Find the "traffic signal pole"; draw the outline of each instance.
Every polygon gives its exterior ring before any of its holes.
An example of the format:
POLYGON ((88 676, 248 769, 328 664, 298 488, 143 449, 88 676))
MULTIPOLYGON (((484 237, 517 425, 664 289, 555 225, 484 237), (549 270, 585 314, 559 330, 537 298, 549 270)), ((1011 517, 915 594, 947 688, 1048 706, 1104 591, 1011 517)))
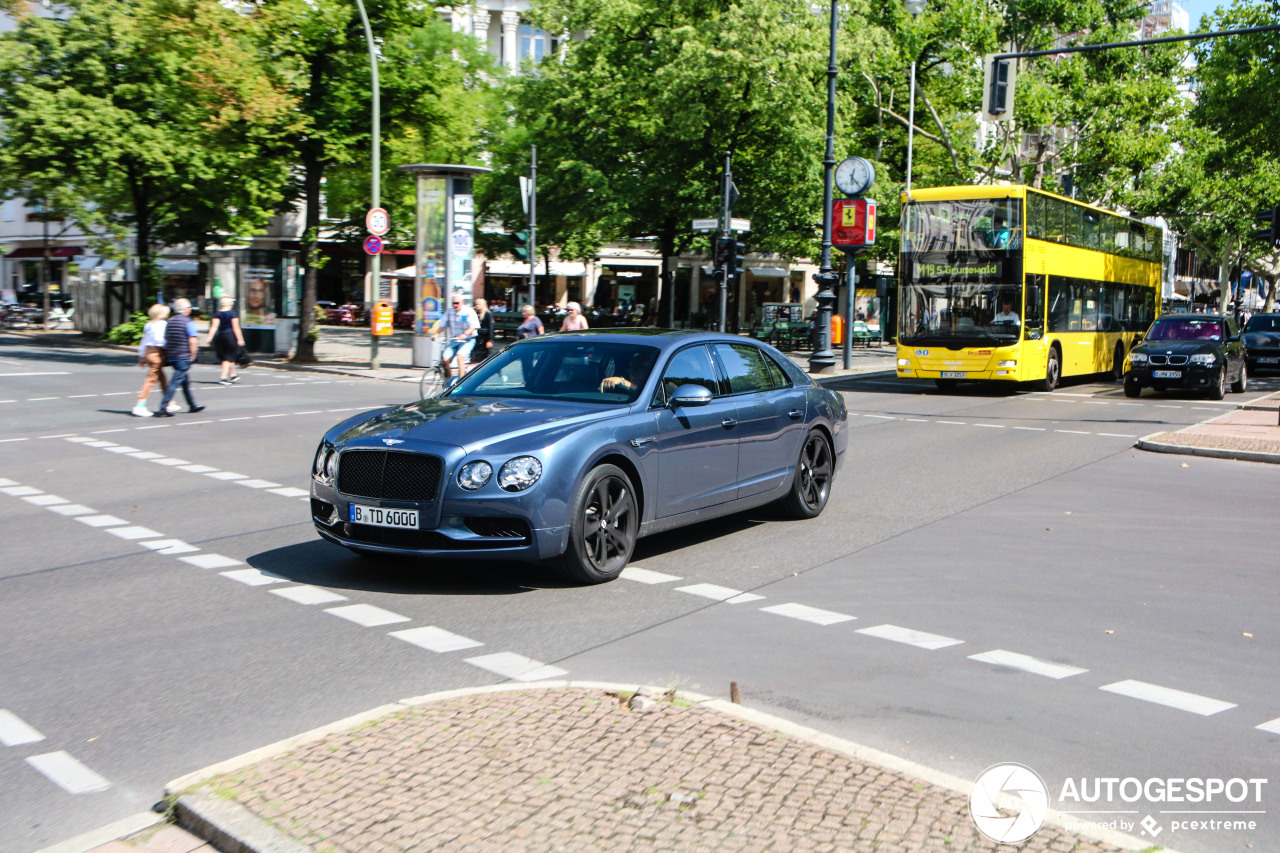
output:
POLYGON ((529 206, 529 257, 530 267, 529 304, 534 308, 535 317, 537 313, 536 292, 537 281, 536 266, 537 261, 536 244, 536 198, 537 194, 536 183, 537 174, 536 155, 536 145, 532 145, 531 152, 529 206))
POLYGON ((836 160, 834 148, 836 77, 838 72, 837 53, 838 3, 832 0, 830 7, 830 37, 827 97, 827 121, 826 148, 824 162, 823 230, 821 247, 820 270, 813 276, 820 290, 814 295, 818 303, 816 329, 817 340, 809 360, 809 373, 829 373, 835 370, 836 358, 830 348, 831 336, 831 317, 836 298, 834 288, 839 278, 832 265, 832 219, 833 173, 836 160))
MULTIPOLYGON (((726 245, 730 238, 731 226, 731 212, 732 202, 730 197, 732 190, 731 159, 731 153, 726 153, 722 182, 722 202, 721 237, 726 245)), ((727 261, 719 278, 719 332, 727 332, 727 302, 728 280, 731 273, 727 261)))

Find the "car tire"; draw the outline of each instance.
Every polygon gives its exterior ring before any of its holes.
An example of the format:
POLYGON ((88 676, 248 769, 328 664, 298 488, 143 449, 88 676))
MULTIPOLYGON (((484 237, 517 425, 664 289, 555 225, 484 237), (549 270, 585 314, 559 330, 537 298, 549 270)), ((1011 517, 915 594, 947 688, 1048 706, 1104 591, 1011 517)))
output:
POLYGON ((1214 400, 1221 400, 1225 397, 1227 385, 1227 365, 1224 363, 1218 372, 1215 380, 1209 391, 1209 399, 1214 400))
POLYGON ((554 566, 563 577, 580 584, 597 584, 615 579, 630 560, 638 535, 640 509, 634 488, 628 475, 616 466, 605 464, 592 469, 582 481, 574 498, 567 550, 554 566))
POLYGON ((829 499, 835 465, 834 453, 825 435, 815 430, 807 436, 799 454, 789 494, 781 501, 781 507, 788 516, 799 519, 811 519, 820 515, 829 499))
POLYGON ((1034 383, 1036 390, 1043 392, 1052 392, 1058 387, 1061 377, 1061 359, 1057 346, 1051 346, 1046 361, 1046 374, 1044 378, 1034 383))
POLYGON ((1248 369, 1246 364, 1242 362, 1238 379, 1232 383, 1231 389, 1234 394, 1246 393, 1248 382, 1248 369))
POLYGON ((1141 383, 1136 380, 1136 378, 1129 376, 1124 381, 1124 395, 1128 398, 1136 398, 1140 396, 1142 388, 1141 383))
POLYGON ((1124 367, 1125 356, 1123 343, 1117 343, 1113 360, 1112 375, 1113 381, 1122 382, 1125 376, 1124 367))

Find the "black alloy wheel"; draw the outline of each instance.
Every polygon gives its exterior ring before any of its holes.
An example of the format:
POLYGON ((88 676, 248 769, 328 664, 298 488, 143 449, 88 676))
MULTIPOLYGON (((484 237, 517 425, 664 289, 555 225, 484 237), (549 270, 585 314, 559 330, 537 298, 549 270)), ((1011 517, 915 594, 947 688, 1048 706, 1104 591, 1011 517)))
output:
POLYGON ((1125 376, 1124 365, 1125 356, 1123 343, 1117 343, 1114 356, 1112 371, 1112 377, 1115 381, 1119 382, 1123 381, 1125 376))
POLYGON ((808 435, 799 455, 791 489, 783 504, 784 511, 792 517, 802 519, 814 518, 821 514, 828 500, 834 471, 834 455, 826 438, 821 432, 815 430, 808 435))
POLYGON ((558 569, 563 576, 578 583, 591 584, 606 582, 617 577, 630 559, 636 543, 639 526, 639 505, 631 482, 626 473, 616 466, 606 464, 596 467, 583 480, 575 500, 568 548, 559 561, 558 569))
POLYGON ((1214 380, 1214 382, 1209 391, 1209 398, 1212 400, 1223 400, 1226 394, 1228 366, 1226 362, 1224 361, 1214 380))
POLYGON ((1242 361, 1241 363, 1239 376, 1237 380, 1232 383, 1231 389, 1233 393, 1245 393, 1248 385, 1247 368, 1247 364, 1242 361))
POLYGON ((1141 384, 1134 376, 1130 375, 1125 378, 1124 383, 1124 393, 1127 398, 1136 398, 1140 396, 1142 388, 1141 384))

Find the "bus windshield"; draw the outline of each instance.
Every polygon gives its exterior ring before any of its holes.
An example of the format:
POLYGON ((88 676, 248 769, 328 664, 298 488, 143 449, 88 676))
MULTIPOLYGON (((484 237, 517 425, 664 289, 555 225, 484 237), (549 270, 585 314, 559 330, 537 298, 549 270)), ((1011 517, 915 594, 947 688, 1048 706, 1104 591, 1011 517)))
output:
POLYGON ((1021 248, 1022 223, 1021 218, 1021 200, 1017 198, 999 198, 916 202, 906 205, 902 235, 902 252, 926 252, 933 253, 956 252, 997 254, 1021 248))
POLYGON ((900 338, 903 343, 943 345, 953 344, 958 346, 983 343, 1006 344, 1016 341, 1020 336, 1023 320, 1020 314, 1022 306, 1021 289, 1018 285, 950 282, 943 284, 914 283, 903 285, 901 291, 900 338))

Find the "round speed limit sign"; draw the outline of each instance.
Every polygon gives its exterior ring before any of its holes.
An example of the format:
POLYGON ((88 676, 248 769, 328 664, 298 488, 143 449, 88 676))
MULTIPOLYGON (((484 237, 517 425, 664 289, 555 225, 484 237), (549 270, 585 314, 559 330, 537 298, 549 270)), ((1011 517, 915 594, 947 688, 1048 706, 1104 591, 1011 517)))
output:
POLYGON ((390 227, 389 214, 385 209, 378 207, 369 210, 366 217, 366 226, 369 233, 379 236, 386 234, 390 227))

